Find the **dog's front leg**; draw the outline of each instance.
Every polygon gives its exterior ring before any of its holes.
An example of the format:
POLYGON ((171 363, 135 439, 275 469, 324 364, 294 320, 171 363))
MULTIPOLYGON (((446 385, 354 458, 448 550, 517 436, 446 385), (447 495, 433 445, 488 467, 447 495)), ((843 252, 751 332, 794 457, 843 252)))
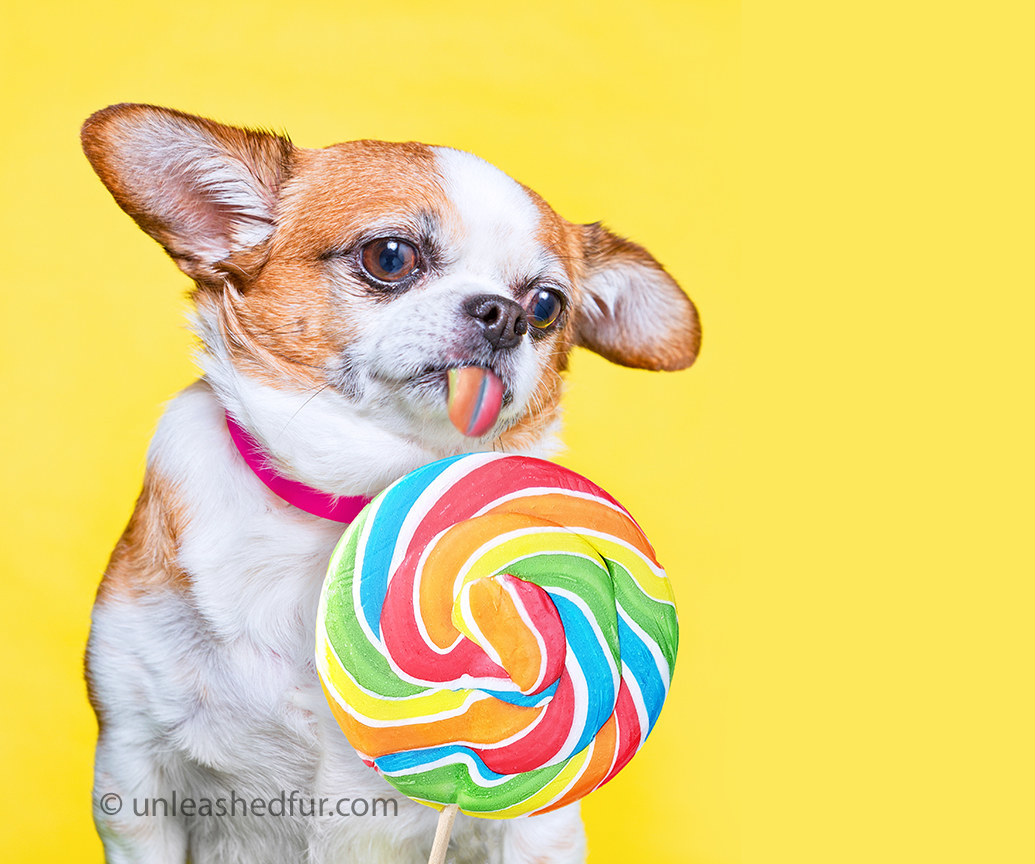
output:
POLYGON ((187 835, 183 821, 169 812, 169 795, 163 795, 164 784, 150 757, 143 754, 139 748, 127 747, 116 729, 103 728, 99 739, 95 761, 94 812, 95 825, 102 840, 107 864, 183 864, 187 859, 187 835))
POLYGON ((586 859, 586 841, 584 827, 580 817, 579 804, 575 803, 559 810, 525 819, 515 819, 508 822, 503 832, 503 864, 582 864, 586 859))

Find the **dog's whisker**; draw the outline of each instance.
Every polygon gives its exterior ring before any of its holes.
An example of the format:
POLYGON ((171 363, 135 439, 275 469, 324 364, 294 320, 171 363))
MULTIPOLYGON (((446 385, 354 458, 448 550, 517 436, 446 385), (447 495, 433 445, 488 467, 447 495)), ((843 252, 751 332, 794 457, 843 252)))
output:
POLYGON ((255 336, 290 335, 299 335, 305 332, 306 329, 304 324, 286 324, 285 326, 266 328, 258 330, 250 331, 250 335, 255 336))
POLYGON ((284 425, 279 434, 283 435, 292 422, 296 419, 299 413, 311 402, 325 390, 331 387, 330 383, 325 383, 317 388, 294 412, 284 425))

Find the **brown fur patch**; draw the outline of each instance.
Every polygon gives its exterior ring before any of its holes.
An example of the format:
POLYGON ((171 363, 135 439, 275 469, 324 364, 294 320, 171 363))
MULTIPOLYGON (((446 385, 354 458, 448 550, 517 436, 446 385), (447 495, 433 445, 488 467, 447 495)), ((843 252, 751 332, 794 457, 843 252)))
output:
POLYGON ((338 144, 323 149, 297 151, 291 183, 285 188, 278 217, 278 231, 274 241, 273 257, 303 259, 356 241, 359 232, 374 219, 409 219, 418 210, 442 211, 447 205, 432 150, 424 144, 359 140, 338 144))
POLYGON ((203 291, 195 297, 200 305, 219 302, 218 319, 237 368, 269 385, 277 386, 288 380, 310 390, 325 383, 323 371, 348 343, 354 331, 352 316, 359 313, 327 275, 326 252, 352 248, 373 223, 402 226, 411 223, 419 212, 445 213, 450 210, 438 178, 431 149, 422 144, 356 141, 317 150, 298 150, 295 154, 291 181, 285 186, 278 211, 277 229, 267 248, 239 266, 240 274, 234 281, 240 291, 225 290, 218 299, 203 291))
POLYGON ((553 250, 561 262, 571 283, 577 287, 584 268, 583 226, 572 223, 557 214, 549 204, 533 190, 525 186, 525 190, 540 213, 540 222, 536 237, 540 243, 547 248, 553 250))
POLYGON ((189 574, 177 563, 180 538, 187 520, 186 510, 171 483, 150 467, 145 476, 143 487, 130 520, 113 552, 98 591, 97 602, 102 603, 114 598, 131 599, 162 590, 184 591, 190 583, 189 574))

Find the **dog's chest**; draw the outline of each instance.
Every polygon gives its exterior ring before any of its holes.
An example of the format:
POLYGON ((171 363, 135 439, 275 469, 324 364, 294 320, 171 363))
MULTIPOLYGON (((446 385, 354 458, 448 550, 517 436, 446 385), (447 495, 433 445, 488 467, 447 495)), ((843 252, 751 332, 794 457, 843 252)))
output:
POLYGON ((179 682, 193 710, 183 714, 184 747, 199 763, 217 766, 219 770, 253 774, 277 765, 279 774, 294 764, 300 774, 311 774, 317 755, 324 747, 317 715, 327 710, 313 663, 316 606, 323 574, 341 527, 299 525, 297 520, 278 519, 273 512, 248 528, 230 527, 214 538, 210 531, 197 538, 185 537, 182 559, 192 572, 192 611, 200 619, 192 623, 203 631, 199 640, 187 649, 179 682))
POLYGON ((138 618, 137 644, 156 654, 143 664, 154 672, 146 688, 162 707, 158 719, 171 742, 201 768, 256 778, 269 773, 311 774, 323 747, 320 715, 328 713, 313 663, 316 611, 320 589, 333 548, 347 526, 302 514, 267 491, 229 446, 221 411, 205 387, 197 385, 179 396, 163 419, 152 452, 152 468, 175 489, 182 516, 176 560, 186 577, 180 589, 123 614, 138 618))
MULTIPOLYGON (((177 511, 166 540, 175 540, 176 563, 184 575, 159 586, 142 586, 121 595, 114 590, 95 607, 89 650, 91 689, 103 723, 97 766, 97 789, 121 789, 129 800, 191 796, 198 811, 207 806, 214 815, 234 800, 295 801, 294 807, 276 802, 281 816, 242 814, 185 820, 190 859, 198 862, 233 861, 426 861, 435 814, 403 798, 362 762, 334 721, 320 687, 314 664, 316 610, 326 567, 345 526, 303 514, 273 496, 249 470, 228 440, 223 411, 205 383, 185 390, 167 409, 149 455, 149 469, 162 484, 168 509, 177 511), (359 800, 362 807, 390 798, 399 806, 392 819, 319 818, 312 808, 359 800)), ((460 820, 455 831, 461 861, 498 861, 502 853, 500 824, 460 820)), ((146 563, 161 543, 153 543, 133 560, 146 563)))

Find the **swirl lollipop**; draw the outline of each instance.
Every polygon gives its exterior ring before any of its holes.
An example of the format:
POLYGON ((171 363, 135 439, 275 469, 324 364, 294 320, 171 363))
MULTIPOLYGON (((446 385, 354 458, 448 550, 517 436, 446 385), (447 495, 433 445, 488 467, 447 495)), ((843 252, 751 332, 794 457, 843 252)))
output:
POLYGON ((639 749, 655 724, 670 683, 679 635, 670 583, 637 523, 612 497, 585 478, 555 464, 526 457, 481 453, 442 460, 414 471, 385 490, 353 522, 334 552, 322 593, 317 626, 317 668, 335 718, 360 756, 406 796, 437 807, 453 805, 473 816, 503 818, 540 813, 571 803, 610 780, 639 749))

